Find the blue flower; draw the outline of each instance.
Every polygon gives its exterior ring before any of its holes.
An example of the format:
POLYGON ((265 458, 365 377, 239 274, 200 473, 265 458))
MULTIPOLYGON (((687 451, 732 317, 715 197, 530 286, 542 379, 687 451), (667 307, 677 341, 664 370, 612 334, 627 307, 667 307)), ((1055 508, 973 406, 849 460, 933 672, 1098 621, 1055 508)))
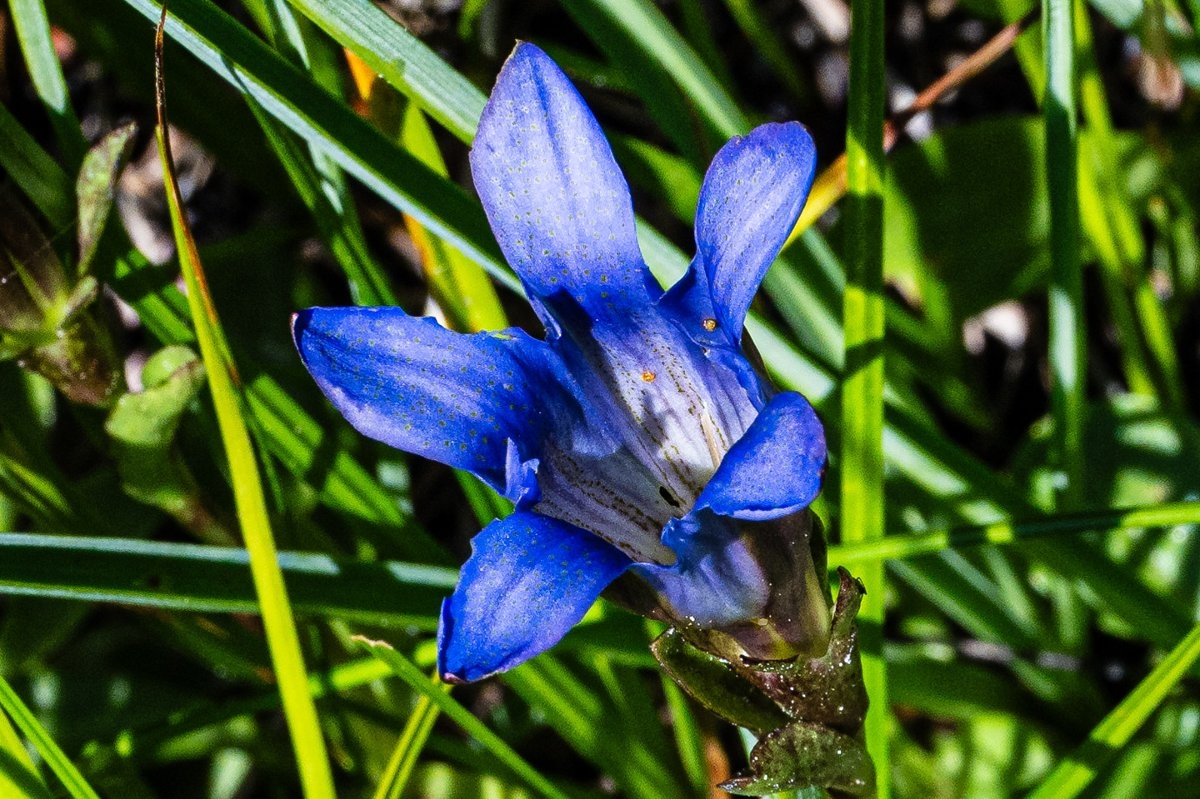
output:
POLYGON ((514 502, 516 511, 479 532, 454 594, 443 605, 439 631, 439 670, 447 680, 468 682, 512 667, 556 644, 614 579, 616 596, 640 612, 672 621, 703 641, 715 636, 744 656, 765 659, 824 652, 829 633, 828 598, 809 547, 811 518, 805 510, 819 492, 826 454, 822 426, 807 401, 796 392, 777 393, 742 352, 742 328, 754 292, 802 210, 816 159, 811 139, 799 123, 767 124, 721 148, 704 179, 695 222, 697 254, 681 281, 664 292, 650 275, 638 246, 629 190, 595 119, 563 72, 536 46, 520 44, 503 68, 481 120, 470 158, 474 182, 496 238, 547 331, 542 341, 518 329, 463 335, 394 308, 312 308, 297 314, 292 329, 302 360, 328 398, 360 432, 387 444, 473 473, 514 502))

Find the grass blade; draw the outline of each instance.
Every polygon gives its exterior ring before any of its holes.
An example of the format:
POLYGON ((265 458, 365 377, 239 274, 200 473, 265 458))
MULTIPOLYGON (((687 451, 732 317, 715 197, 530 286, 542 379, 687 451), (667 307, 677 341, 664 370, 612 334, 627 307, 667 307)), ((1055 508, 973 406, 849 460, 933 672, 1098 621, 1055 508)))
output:
POLYGON ((1008 544, 1024 539, 1071 534, 1200 524, 1200 502, 1192 501, 1132 508, 1054 515, 1030 521, 1002 521, 990 524, 905 534, 899 533, 871 541, 830 546, 829 562, 851 565, 877 560, 905 559, 981 544, 1008 544))
POLYGON ((1030 795, 1030 799, 1071 799, 1087 787, 1101 768, 1119 753, 1137 731, 1160 705, 1175 686, 1200 658, 1200 625, 1196 625, 1191 631, 1092 732, 1085 743, 1059 764, 1045 781, 1030 795))
POLYGON ((432 683, 420 669, 400 653, 384 642, 370 640, 360 636, 355 639, 368 651, 389 666, 393 672, 414 690, 426 697, 447 716, 502 762, 517 776, 547 799, 568 799, 568 796, 523 759, 501 738, 440 687, 432 683))
POLYGON ((571 13, 599 14, 614 28, 645 52, 650 54, 673 79, 721 141, 748 132, 750 124, 735 102, 692 48, 670 24, 659 8, 647 0, 582 0, 565 4, 571 13))
MULTIPOLYGON (((58 598, 92 602, 107 602, 190 612, 259 613, 249 569, 249 556, 245 549, 103 536, 67 536, 13 532, 0 535, 0 594, 58 598)), ((457 583, 457 570, 395 561, 372 563, 338 560, 319 553, 283 552, 277 557, 297 609, 307 613, 350 619, 370 624, 401 625, 429 631, 434 630, 440 600, 457 583)))
MULTIPOLYGON (((882 0, 862 0, 851 5, 849 112, 847 139, 847 191, 845 244, 847 277, 844 298, 844 365, 841 411, 841 540, 847 543, 871 541, 884 536, 884 370, 883 347, 885 320, 883 289, 883 130, 885 105, 884 20, 882 0)), ((877 790, 883 799, 891 796, 889 743, 891 720, 882 637, 886 593, 882 563, 868 564, 858 576, 868 588, 859 616, 865 623, 860 628, 864 678, 870 702, 865 728, 867 747, 875 763, 877 790)))
POLYGON ((1076 109, 1073 0, 1042 0, 1045 44, 1044 55, 1047 81, 1042 110, 1046 129, 1046 162, 1050 207, 1051 257, 1051 282, 1049 290, 1049 357, 1052 386, 1051 397, 1054 422, 1054 457, 1061 476, 1059 497, 1065 509, 1077 505, 1082 487, 1082 430, 1084 414, 1086 369, 1082 277, 1079 257, 1078 148, 1076 109))
POLYGON ((21 125, 4 104, 0 104, 0 167, 21 189, 42 215, 57 228, 64 228, 71 224, 74 217, 73 197, 74 193, 71 181, 58 165, 37 143, 21 125))
POLYGON ((0 675, 0 709, 6 712, 16 726, 20 730, 59 779, 71 797, 75 799, 100 799, 77 768, 58 746, 45 729, 4 678, 0 675))
POLYGON ((35 89, 48 114, 66 162, 74 168, 80 164, 88 145, 82 134, 79 121, 71 105, 67 85, 51 37, 50 26, 42 0, 13 0, 9 4, 16 33, 35 89))
MULTIPOLYGON (((375 794, 375 799, 400 799, 410 779, 418 758, 440 713, 439 707, 435 705, 427 694, 421 694, 401 734, 394 751, 385 769, 375 794)), ((448 694, 452 686, 440 682, 435 675, 432 681, 435 687, 448 694)))
POLYGON ((168 13, 164 4, 156 36, 157 92, 158 125, 156 131, 172 227, 182 270, 188 289, 188 301, 200 351, 204 363, 231 474, 238 519, 249 555, 251 571, 262 614, 264 629, 279 687, 305 797, 309 799, 331 799, 335 796, 331 770, 308 680, 296 625, 279 565, 257 461, 243 413, 235 369, 212 302, 197 249, 183 212, 183 198, 175 179, 168 135, 162 55, 163 30, 168 13))
POLYGON ((21 739, 5 714, 0 713, 0 795, 27 797, 31 799, 51 799, 52 795, 28 754, 21 739))
POLYGON ((287 0, 340 44, 353 52, 389 83, 414 101, 427 113, 463 142, 471 142, 486 99, 482 93, 427 46, 375 5, 354 0, 287 0))

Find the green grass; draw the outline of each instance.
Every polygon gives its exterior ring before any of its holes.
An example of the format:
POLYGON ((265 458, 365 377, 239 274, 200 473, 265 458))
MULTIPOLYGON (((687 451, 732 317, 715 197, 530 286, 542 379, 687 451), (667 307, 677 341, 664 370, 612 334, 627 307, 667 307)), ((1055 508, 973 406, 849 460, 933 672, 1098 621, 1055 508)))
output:
MULTIPOLYGON (((884 48, 884 3, 880 0, 852 4, 848 117, 846 141, 846 217, 843 231, 846 275, 843 304, 844 355, 841 388, 841 445, 840 540, 849 545, 877 541, 885 533, 884 439, 885 333, 883 214, 884 158, 883 131, 886 91, 884 48)), ((891 727, 887 667, 882 648, 887 593, 883 563, 877 560, 862 565, 857 576, 867 589, 860 614, 863 675, 870 703, 865 728, 868 749, 875 762, 877 794, 883 799, 891 796, 891 727)))
POLYGON ((290 312, 312 304, 399 304, 464 331, 534 322, 466 179, 465 156, 496 71, 516 39, 531 39, 563 62, 597 113, 633 186, 643 253, 659 281, 673 282, 691 258, 690 224, 702 171, 721 142, 769 119, 798 118, 814 132, 823 169, 845 152, 845 192, 832 214, 793 239, 766 279, 746 327, 777 387, 806 393, 826 423, 832 456, 818 508, 830 536, 829 565, 846 565, 869 589, 860 627, 872 704, 866 731, 884 796, 1188 796, 1196 793, 1200 569, 1200 325, 1196 3, 1128 5, 1047 0, 1015 51, 935 105, 928 137, 881 150, 889 86, 921 88, 962 54, 976 22, 989 34, 1037 9, 1029 0, 987 0, 959 6, 905 45, 898 4, 853 2, 850 41, 830 44, 800 3, 590 0, 557 4, 465 3, 462 12, 406 12, 406 26, 365 0, 172 0, 166 31, 166 88, 173 120, 212 160, 213 178, 170 210, 182 259, 157 267, 136 251, 110 207, 105 167, 76 189, 87 148, 130 116, 143 127, 134 154, 144 158, 154 115, 153 34, 162 7, 151 0, 13 0, 3 12, 14 30, 0 123, 0 185, 40 223, 35 260, 94 276, 107 293, 83 308, 84 330, 108 332, 117 366, 169 349, 120 425, 105 407, 73 405, 24 357, 0 362, 0 795, 225 798, 252 796, 697 797, 745 763, 738 736, 664 680, 647 648, 659 628, 602 601, 556 650, 482 686, 448 689, 430 681, 440 600, 453 586, 471 532, 508 508, 479 482, 361 440, 323 401, 296 358, 286 330, 290 312), (1179 111, 1152 105, 1132 75, 1171 77, 1174 63, 1186 88, 1179 111), (1144 60, 1112 62, 1126 36, 1137 38, 1144 60), (848 58, 848 87, 825 70, 848 58), (112 297, 138 314, 121 324, 112 297))

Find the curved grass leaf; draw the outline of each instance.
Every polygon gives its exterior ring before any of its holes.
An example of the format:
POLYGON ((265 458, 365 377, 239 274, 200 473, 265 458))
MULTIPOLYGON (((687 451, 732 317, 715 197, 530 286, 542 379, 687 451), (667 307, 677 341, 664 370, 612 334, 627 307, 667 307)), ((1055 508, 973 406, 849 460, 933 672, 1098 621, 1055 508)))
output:
POLYGON ((1191 631, 1090 734, 1087 740, 1066 759, 1060 762, 1046 780, 1030 795, 1030 799, 1072 799, 1088 786, 1102 767, 1114 758, 1155 710, 1159 708, 1170 692, 1200 658, 1200 625, 1196 625, 1191 631))
POLYGON ((156 46, 158 127, 156 133, 172 227, 181 269, 188 288, 188 302, 232 478, 234 498, 272 662, 276 674, 304 794, 307 799, 331 799, 335 796, 331 769, 315 706, 307 689, 307 673, 298 632, 279 565, 256 456, 246 424, 235 365, 210 295, 196 245, 184 213, 182 194, 176 181, 168 134, 163 57, 163 27, 168 14, 164 6, 157 33, 156 46))
POLYGON ((0 675, 0 709, 6 712, 16 726, 25 736, 56 776, 73 799, 101 799, 77 768, 56 744, 53 739, 4 678, 0 675))
POLYGON ((516 775, 547 799, 569 799, 567 795, 522 758, 499 736, 493 732, 439 686, 434 684, 409 660, 386 643, 359 637, 355 638, 364 649, 389 666, 393 672, 419 694, 425 697, 496 757, 516 775))
MULTIPOLYGON (((195 612, 257 613, 246 549, 106 537, 57 536, 41 534, 7 533, 0 536, 0 594, 50 597, 97 602, 108 602, 195 612)), ((457 582, 456 570, 391 561, 375 564, 339 560, 320 554, 283 552, 277 557, 299 612, 345 618, 372 624, 409 625, 426 630, 433 630, 441 599, 457 582)))

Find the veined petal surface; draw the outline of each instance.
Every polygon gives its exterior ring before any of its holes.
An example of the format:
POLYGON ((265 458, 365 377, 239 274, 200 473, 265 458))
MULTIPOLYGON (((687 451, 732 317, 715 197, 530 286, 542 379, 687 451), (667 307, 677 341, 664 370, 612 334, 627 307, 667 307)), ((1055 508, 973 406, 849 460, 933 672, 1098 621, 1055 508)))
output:
POLYGON ((708 628, 741 623, 760 615, 770 596, 770 586, 750 544, 739 532, 733 520, 720 517, 708 510, 701 510, 669 522, 663 539, 680 554, 674 565, 636 564, 633 568, 655 591, 670 616, 688 624, 708 628))
POLYGON ((762 521, 792 514, 808 507, 820 492, 827 455, 823 426, 808 401, 797 392, 784 392, 774 396, 742 437, 731 448, 697 501, 697 508, 709 508, 718 514, 739 519, 762 521))
POLYGON ((595 321, 586 339, 559 339, 554 347, 588 400, 591 424, 612 436, 650 470, 659 484, 679 502, 675 507, 689 508, 720 462, 723 455, 755 416, 757 409, 736 375, 721 364, 710 361, 702 350, 654 307, 630 311, 622 317, 595 321))
POLYGON ((323 392, 353 426, 363 434, 397 448, 473 472, 504 493, 510 459, 509 440, 515 442, 520 460, 535 456, 542 437, 557 425, 556 416, 574 413, 574 403, 554 372, 557 361, 544 343, 516 330, 465 335, 448 331, 431 318, 407 316, 400 308, 310 308, 293 317, 293 336, 302 359, 323 392))
POLYGON ((583 616, 602 590, 631 564, 628 557, 591 533, 538 513, 518 511, 485 527, 472 541, 473 553, 463 566, 455 593, 443 603, 438 633, 438 671, 449 682, 474 681, 517 665, 554 645, 583 616))
POLYGON ((574 86, 549 57, 535 46, 521 42, 504 65, 480 122, 470 157, 475 186, 503 254, 519 276, 551 332, 555 333, 555 312, 545 306, 557 295, 564 294, 591 316, 649 302, 648 274, 638 246, 629 189, 600 127, 574 86))
POLYGON ((805 203, 814 176, 817 153, 810 136, 798 122, 764 124, 743 137, 735 137, 721 148, 707 171, 701 189, 695 223, 697 254, 688 272, 672 290, 674 301, 692 309, 695 318, 688 330, 700 341, 716 341, 720 336, 733 343, 740 342, 744 321, 755 292, 793 227, 805 203), (697 328, 706 319, 705 328, 697 328))
POLYGON ((666 524, 662 542, 679 556, 676 564, 638 564, 633 569, 654 588, 668 615, 703 629, 738 629, 737 639, 749 656, 768 659, 808 651, 819 651, 827 634, 828 610, 823 591, 824 578, 816 573, 810 549, 811 520, 802 514, 820 490, 827 455, 822 425, 806 399, 798 393, 786 392, 774 396, 740 439, 735 442, 687 515, 666 524), (775 585, 788 586, 788 591, 772 590, 775 585))

